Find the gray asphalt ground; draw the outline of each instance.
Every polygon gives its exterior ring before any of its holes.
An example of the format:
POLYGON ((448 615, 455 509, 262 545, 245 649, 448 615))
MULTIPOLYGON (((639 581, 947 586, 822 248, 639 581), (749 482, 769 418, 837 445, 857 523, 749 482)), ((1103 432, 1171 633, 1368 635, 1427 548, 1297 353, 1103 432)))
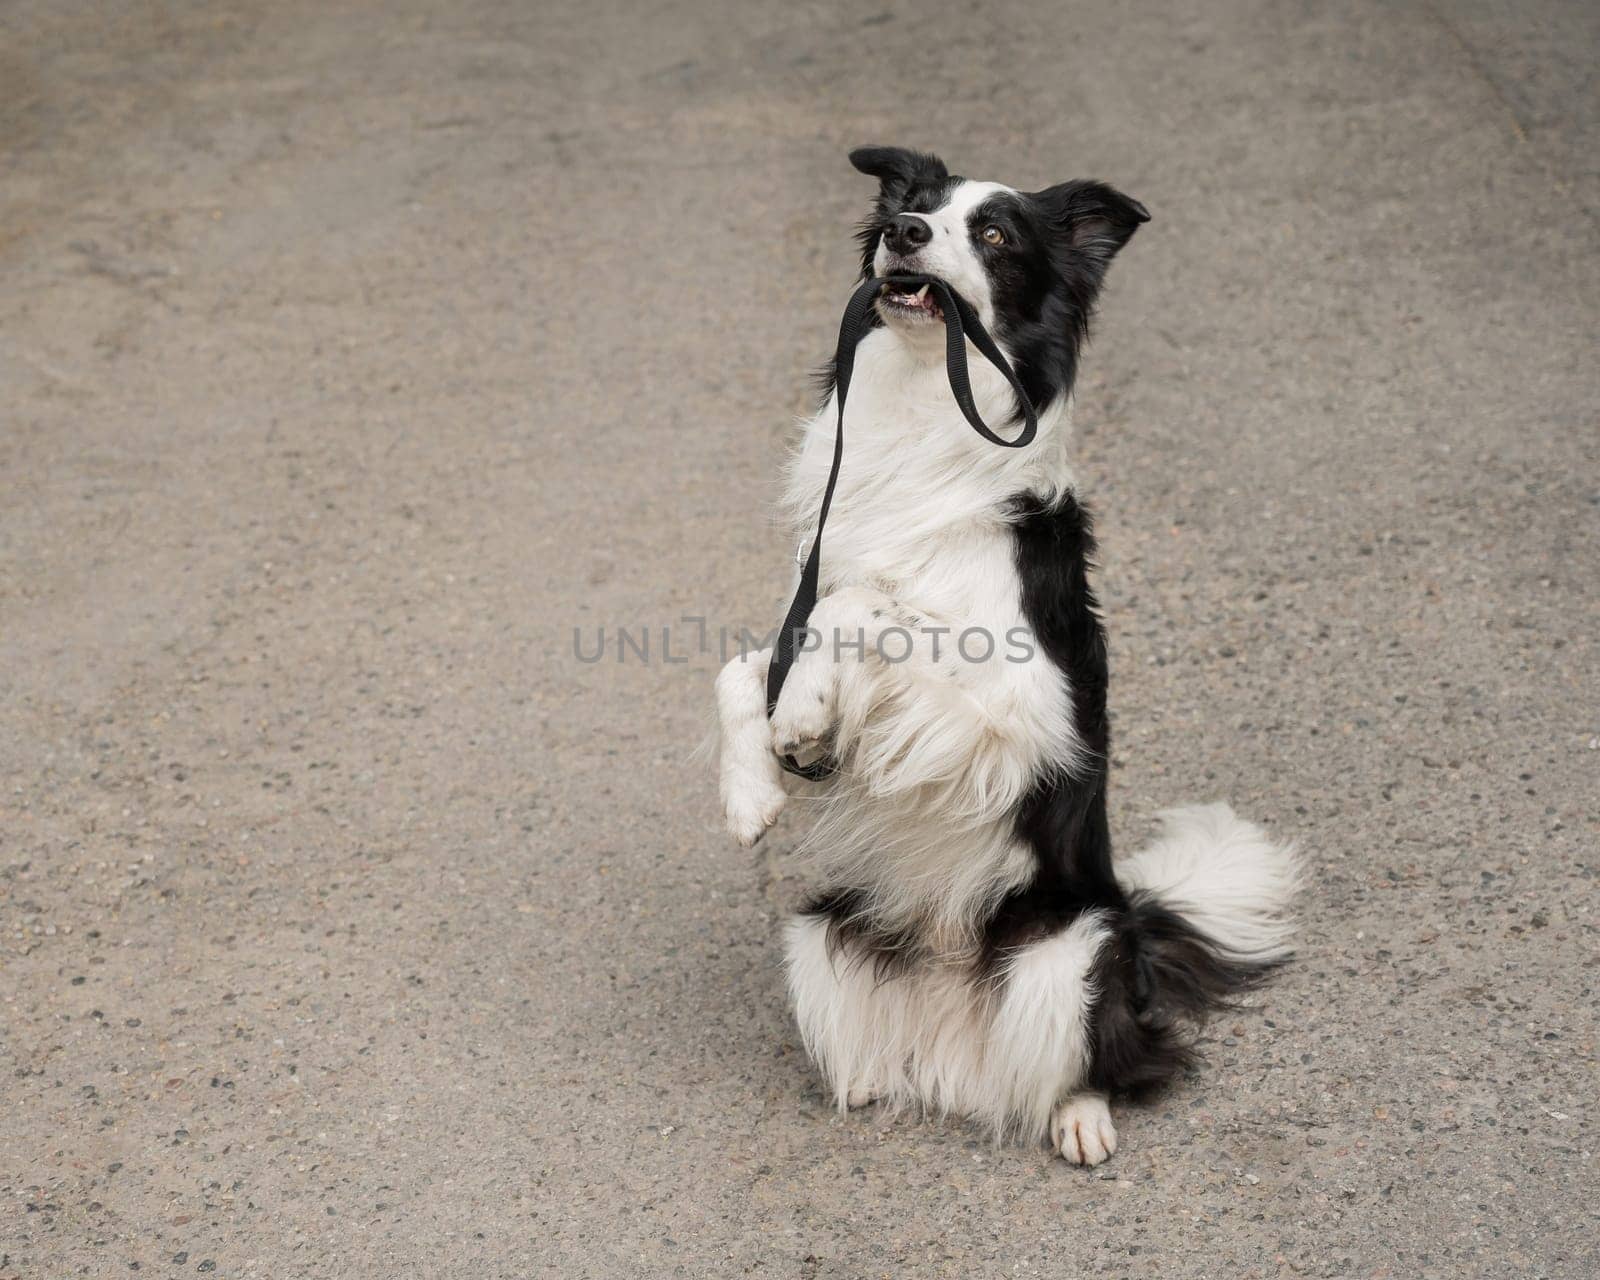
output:
POLYGON ((218 1277, 1593 1277, 1600 1264, 1596 1051, 1600 563, 1600 7, 1583 3, 812 3, 9 3, 0 25, 0 1278, 208 1274, 218 1277), (802 813, 748 855, 721 836, 703 740, 719 628, 776 624, 791 554, 766 519, 779 456, 852 280, 851 228, 871 192, 843 155, 868 140, 937 147, 960 173, 1028 185, 1098 175, 1142 198, 1155 214, 1116 266, 1079 400, 1083 488, 1099 513, 1114 668, 1116 836, 1131 849, 1165 804, 1224 797, 1304 849, 1310 871, 1300 959, 1204 1038, 1205 1068, 1153 1105, 1119 1110, 1122 1151, 1094 1172, 945 1123, 830 1112, 786 1016, 776 945, 802 813), (615 660, 616 627, 650 627, 651 661, 615 660))

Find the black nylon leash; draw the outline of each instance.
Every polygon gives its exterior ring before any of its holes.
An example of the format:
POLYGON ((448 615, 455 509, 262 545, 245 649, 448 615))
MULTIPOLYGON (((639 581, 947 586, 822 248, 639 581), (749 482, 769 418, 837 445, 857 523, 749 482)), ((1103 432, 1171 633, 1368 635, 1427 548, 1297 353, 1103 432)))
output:
MULTIPOLYGON (((873 304, 884 288, 891 285, 902 291, 928 285, 941 304, 946 334, 946 370, 950 389, 967 422, 984 440, 1003 448, 1021 448, 1031 443, 1037 432, 1036 413, 1011 365, 983 326, 970 304, 939 278, 925 275, 895 275, 865 280, 850 297, 841 322, 835 361, 837 424, 831 468, 817 518, 814 538, 795 594, 778 635, 767 674, 768 718, 773 712, 818 596, 822 535, 842 464, 844 437, 844 411, 857 346, 867 331, 873 304), (968 339, 1008 380, 1025 423, 1016 438, 1008 440, 992 431, 979 414, 972 395, 964 342, 968 339)), ((788 755, 780 757, 783 767, 792 774, 814 781, 828 777, 837 766, 827 756, 804 766, 788 755)))

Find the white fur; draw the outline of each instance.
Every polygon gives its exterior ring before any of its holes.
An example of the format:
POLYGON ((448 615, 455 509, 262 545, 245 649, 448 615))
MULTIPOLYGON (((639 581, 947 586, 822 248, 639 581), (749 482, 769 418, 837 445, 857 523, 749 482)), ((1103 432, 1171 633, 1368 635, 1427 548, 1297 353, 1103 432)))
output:
POLYGON ((769 732, 767 720, 765 683, 771 653, 770 649, 732 659, 719 675, 716 686, 722 743, 720 762, 720 787, 725 823, 741 846, 753 846, 777 818, 788 796, 782 785, 783 770, 777 758, 767 747, 769 732))
POLYGON ((1110 932, 1100 915, 1091 911, 1079 917, 1065 930, 1020 950, 1001 974, 1003 998, 991 1029, 989 1051, 997 1072, 992 1093, 1017 1131, 1032 1139, 1043 1135, 1055 1102, 1079 1087, 1090 1062, 1089 1020, 1095 993, 1088 981, 1089 970, 1110 932))
POLYGON ((1020 950, 995 984, 973 985, 968 966, 952 958, 880 977, 871 965, 845 948, 829 952, 826 923, 815 916, 791 919, 786 940, 788 985, 803 1039, 842 1109, 871 1099, 977 1118, 998 1137, 1013 1134, 1036 1140, 1046 1137, 1054 1104, 1078 1088, 1088 1061, 1088 1018, 1093 997, 1085 976, 1108 932, 1100 918, 1091 912, 1050 938, 1020 950))
POLYGON ((1125 889, 1149 891, 1235 958, 1258 962, 1275 961, 1287 955, 1292 922, 1287 912, 1299 882, 1294 852, 1271 842, 1259 827, 1238 817, 1227 803, 1172 808, 1159 815, 1164 829, 1150 846, 1116 863, 1116 876, 1125 889))

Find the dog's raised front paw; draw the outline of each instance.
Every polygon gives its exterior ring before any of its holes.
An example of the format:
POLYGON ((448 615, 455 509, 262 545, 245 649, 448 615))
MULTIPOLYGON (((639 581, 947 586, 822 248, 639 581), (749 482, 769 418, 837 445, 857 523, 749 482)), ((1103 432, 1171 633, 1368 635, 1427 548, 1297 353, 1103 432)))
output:
POLYGON ((772 749, 782 756, 808 757, 821 751, 830 726, 827 722, 819 717, 791 717, 781 718, 775 713, 772 725, 772 749))
POLYGON ((832 729, 835 715, 833 686, 837 671, 816 659, 804 665, 797 664, 790 673, 771 718, 772 746, 779 755, 803 755, 818 750, 832 729))
POLYGON ((1098 1093, 1081 1093, 1055 1107, 1051 1121, 1051 1140, 1056 1152, 1072 1164, 1093 1166, 1101 1164, 1117 1151, 1117 1137, 1106 1098, 1098 1093))
POLYGON ((726 786, 723 802, 724 823, 728 831, 742 847, 752 847, 776 821, 784 806, 787 795, 781 783, 751 771, 726 786))

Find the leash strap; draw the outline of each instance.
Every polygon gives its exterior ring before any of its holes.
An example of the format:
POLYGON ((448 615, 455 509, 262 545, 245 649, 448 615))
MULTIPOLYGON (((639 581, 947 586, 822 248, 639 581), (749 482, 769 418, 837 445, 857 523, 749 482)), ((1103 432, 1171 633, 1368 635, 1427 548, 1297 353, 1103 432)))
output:
MULTIPOLYGON (((928 285, 942 307, 946 337, 946 369, 950 389, 967 422, 984 440, 1003 448, 1021 448, 1031 443, 1037 432, 1037 416, 1015 372, 980 321, 970 304, 939 278, 925 275, 896 275, 865 280, 850 297, 841 322, 835 360, 837 423, 831 468, 817 518, 815 534, 796 591, 777 638, 767 677, 768 716, 773 712, 818 598, 822 536, 842 463, 844 439, 844 411, 857 346, 869 328, 872 308, 882 290, 891 285, 902 291, 928 285), (1010 440, 996 434, 981 417, 973 400, 965 347, 968 338, 1008 381, 1024 419, 1022 430, 1010 440)), ((815 781, 831 776, 837 765, 827 756, 802 766, 793 756, 781 756, 783 767, 792 774, 815 781)))

